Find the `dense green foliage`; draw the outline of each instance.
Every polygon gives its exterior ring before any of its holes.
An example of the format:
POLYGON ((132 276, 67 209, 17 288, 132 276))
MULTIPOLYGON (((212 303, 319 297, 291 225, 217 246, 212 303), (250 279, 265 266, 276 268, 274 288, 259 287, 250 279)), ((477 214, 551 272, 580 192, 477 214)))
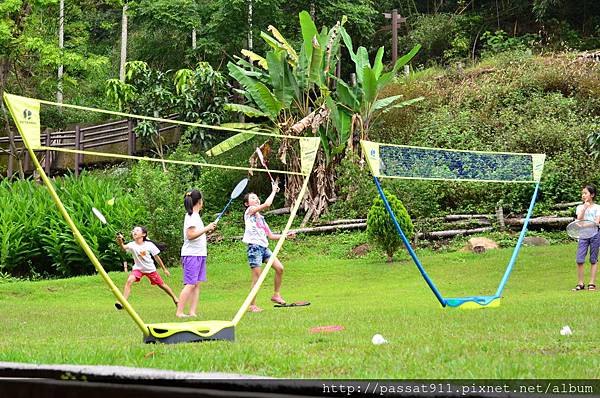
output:
MULTIPOLYGON (((96 273, 91 263, 75 239, 68 226, 44 187, 31 180, 22 180, 11 182, 4 180, 0 182, 0 272, 30 277, 41 276, 71 276, 96 273)), ((84 174, 79 177, 68 176, 54 181, 55 188, 70 215, 91 248, 107 270, 122 269, 121 261, 126 258, 114 242, 116 232, 120 230, 127 234, 130 228, 142 219, 145 212, 145 208, 130 195, 122 192, 118 183, 109 179, 84 174), (91 212, 92 207, 98 208, 107 218, 109 225, 103 225, 91 212), (106 201, 116 197, 114 205, 110 206, 106 201)))
MULTIPOLYGON (((134 114, 155 117, 177 114, 179 120, 208 125, 219 125, 224 122, 225 114, 223 106, 227 98, 226 81, 222 74, 216 71, 207 62, 200 62, 192 69, 181 69, 175 72, 170 70, 165 72, 151 68, 146 62, 134 61, 126 64, 125 82, 115 79, 108 80, 106 94, 109 99, 119 110, 134 114)), ((163 137, 160 131, 158 122, 146 120, 136 122, 134 129, 135 134, 144 141, 151 143, 159 157, 163 158, 165 154, 163 137)), ((215 137, 201 127, 189 126, 184 128, 183 136, 187 138, 197 146, 204 147, 215 137)))
MULTIPOLYGON (((377 196, 374 200, 367 217, 367 234, 370 240, 375 243, 387 254, 388 262, 392 261, 394 253, 404 244, 397 230, 390 214, 389 214, 381 197, 377 196)), ((406 238, 410 240, 414 232, 414 228, 409 214, 400 200, 388 191, 383 190, 392 211, 398 224, 402 230, 406 238)))

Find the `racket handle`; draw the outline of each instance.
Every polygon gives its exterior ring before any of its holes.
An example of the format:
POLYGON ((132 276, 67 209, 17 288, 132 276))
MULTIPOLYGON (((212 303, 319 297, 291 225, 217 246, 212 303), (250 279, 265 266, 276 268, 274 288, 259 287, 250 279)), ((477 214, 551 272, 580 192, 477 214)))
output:
POLYGON ((222 211, 218 216, 215 221, 215 223, 219 223, 218 222, 221 218, 228 207, 232 201, 234 199, 230 199, 222 211))

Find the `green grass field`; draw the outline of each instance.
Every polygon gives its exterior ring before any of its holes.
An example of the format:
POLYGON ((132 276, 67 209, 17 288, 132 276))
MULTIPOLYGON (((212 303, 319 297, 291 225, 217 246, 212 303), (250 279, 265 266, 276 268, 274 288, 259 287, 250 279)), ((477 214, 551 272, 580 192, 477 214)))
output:
MULTIPOLYGON (((280 257, 286 267, 283 294, 288 301, 311 300, 312 306, 278 309, 268 303, 272 288, 272 274, 267 278, 258 299, 265 312, 246 315, 236 329, 236 341, 169 345, 147 345, 142 343, 142 334, 127 314, 113 309, 114 298, 99 276, 34 282, 0 283, 0 360, 44 364, 88 364, 117 365, 203 372, 231 372, 275 377, 316 378, 595 378, 600 364, 598 312, 600 301, 599 293, 569 291, 576 283, 574 259, 576 244, 523 248, 508 284, 500 307, 480 310, 442 309, 405 252, 390 266, 379 253, 373 252, 358 260, 346 255, 362 236, 353 233, 334 236, 302 238, 287 242, 280 257), (310 327, 341 324, 346 330, 332 333, 310 334, 310 327), (390 344, 376 346, 370 343, 374 333, 382 333, 390 344), (572 328, 573 336, 560 336, 559 331, 566 324, 572 328)), ((481 254, 419 252, 424 265, 445 296, 494 294, 511 254, 510 248, 481 254)), ((209 278, 201 295, 200 320, 231 320, 250 289, 250 276, 242 243, 210 245, 209 278)), ((130 301, 146 323, 176 321, 174 307, 168 296, 145 280, 134 287, 130 301)), ((172 266, 172 277, 165 279, 178 293, 181 287, 181 270, 172 266)), ((126 273, 110 273, 118 286, 122 287, 126 273)))

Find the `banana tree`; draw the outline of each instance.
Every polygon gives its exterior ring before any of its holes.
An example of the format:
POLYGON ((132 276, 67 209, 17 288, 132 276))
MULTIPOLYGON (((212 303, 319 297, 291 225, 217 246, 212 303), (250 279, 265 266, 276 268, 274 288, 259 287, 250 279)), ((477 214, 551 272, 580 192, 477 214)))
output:
POLYGON ((337 129, 346 129, 348 124, 350 125, 350 139, 348 143, 349 149, 353 149, 355 143, 360 139, 367 139, 369 130, 381 115, 391 110, 408 106, 423 100, 423 96, 399 102, 404 96, 398 95, 381 98, 381 94, 384 88, 393 81, 399 69, 409 62, 417 53, 422 46, 417 45, 408 53, 399 59, 390 71, 384 73, 384 65, 382 61, 384 54, 384 48, 380 47, 377 52, 372 67, 366 48, 361 46, 354 53, 352 40, 343 27, 340 32, 346 47, 355 66, 356 80, 356 85, 352 86, 341 79, 337 79, 337 85, 335 95, 336 102, 330 100, 330 107, 338 106, 338 115, 343 115, 346 120, 334 121, 337 129))
MULTIPOLYGON (((398 103, 399 96, 380 98, 381 90, 390 82, 398 69, 409 61, 418 51, 419 45, 396 63, 391 71, 383 73, 383 47, 378 52, 374 63, 371 67, 366 49, 361 47, 354 53, 351 40, 344 28, 345 17, 331 29, 324 28, 319 32, 309 14, 305 10, 299 14, 302 37, 301 49, 297 52, 275 27, 269 26, 269 34, 262 31, 261 36, 271 48, 264 56, 242 49, 245 58, 228 64, 229 73, 240 85, 239 93, 248 101, 244 104, 226 104, 227 109, 243 113, 251 118, 258 118, 287 135, 317 135, 321 138, 322 148, 317 158, 316 175, 303 205, 308 214, 316 218, 327 208, 330 201, 335 198, 335 166, 341 161, 348 141, 352 142, 355 130, 365 137, 376 116, 394 107, 406 106, 409 102, 398 103), (352 87, 333 75, 339 58, 342 38, 357 69, 358 83, 356 87, 352 87)), ((279 148, 280 159, 292 171, 300 170, 300 158, 286 139, 282 139, 279 148)), ((296 176, 290 176, 286 185, 286 197, 294 198, 300 189, 301 179, 296 176)), ((223 145, 230 147, 233 139, 238 144, 254 136, 242 132, 223 145)))
MULTIPOLYGON (((261 31, 261 37, 271 48, 262 56, 248 50, 241 50, 244 57, 228 64, 229 73, 239 84, 241 89, 237 91, 247 99, 245 104, 227 104, 226 109, 243 113, 248 117, 265 119, 271 127, 287 135, 302 135, 307 127, 311 127, 312 135, 320 135, 325 144, 329 139, 322 133, 329 119, 329 109, 326 105, 327 98, 331 95, 332 76, 330 72, 335 70, 338 60, 341 41, 340 30, 346 21, 345 17, 330 30, 324 28, 319 32, 309 14, 303 10, 299 15, 303 41, 299 51, 293 48, 274 26, 269 26, 268 33, 261 31)), ((315 179, 304 204, 305 209, 314 208, 315 197, 320 198, 318 208, 325 209, 327 204, 324 198, 333 197, 334 189, 333 173, 325 172, 322 179, 315 179)), ((281 139, 278 153, 281 161, 291 171, 300 171, 300 156, 286 138, 281 139)), ((286 198, 296 197, 302 182, 299 177, 289 177, 286 184, 286 198)), ((230 148, 232 143, 239 144, 252 138, 253 134, 241 133, 231 138, 222 144, 224 148, 230 148)), ((330 159, 329 145, 325 145, 325 152, 320 153, 317 162, 331 163, 320 158, 330 159)), ((220 144, 206 154, 224 151, 220 144)), ((254 154, 250 160, 252 165, 256 164, 257 158, 254 154)))

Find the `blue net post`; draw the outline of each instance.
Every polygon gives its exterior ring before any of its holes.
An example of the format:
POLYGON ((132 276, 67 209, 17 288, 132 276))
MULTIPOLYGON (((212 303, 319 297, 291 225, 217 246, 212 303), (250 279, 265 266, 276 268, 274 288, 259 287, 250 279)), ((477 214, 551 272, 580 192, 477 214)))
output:
POLYGON ((532 214, 538 193, 539 189, 540 182, 539 180, 536 184, 535 188, 524 223, 523 227, 521 231, 516 245, 514 249, 510 260, 504 275, 497 290, 496 295, 499 298, 504 288, 515 263, 526 233, 528 224, 532 214))
POLYGON ((377 177, 373 177, 378 190, 379 194, 382 199, 387 210, 394 224, 396 229, 400 236, 405 246, 420 272, 423 277, 430 288, 435 295, 442 306, 445 307, 446 305, 446 301, 441 294, 424 269, 421 264, 410 244, 397 221, 397 220, 381 187, 377 177))

